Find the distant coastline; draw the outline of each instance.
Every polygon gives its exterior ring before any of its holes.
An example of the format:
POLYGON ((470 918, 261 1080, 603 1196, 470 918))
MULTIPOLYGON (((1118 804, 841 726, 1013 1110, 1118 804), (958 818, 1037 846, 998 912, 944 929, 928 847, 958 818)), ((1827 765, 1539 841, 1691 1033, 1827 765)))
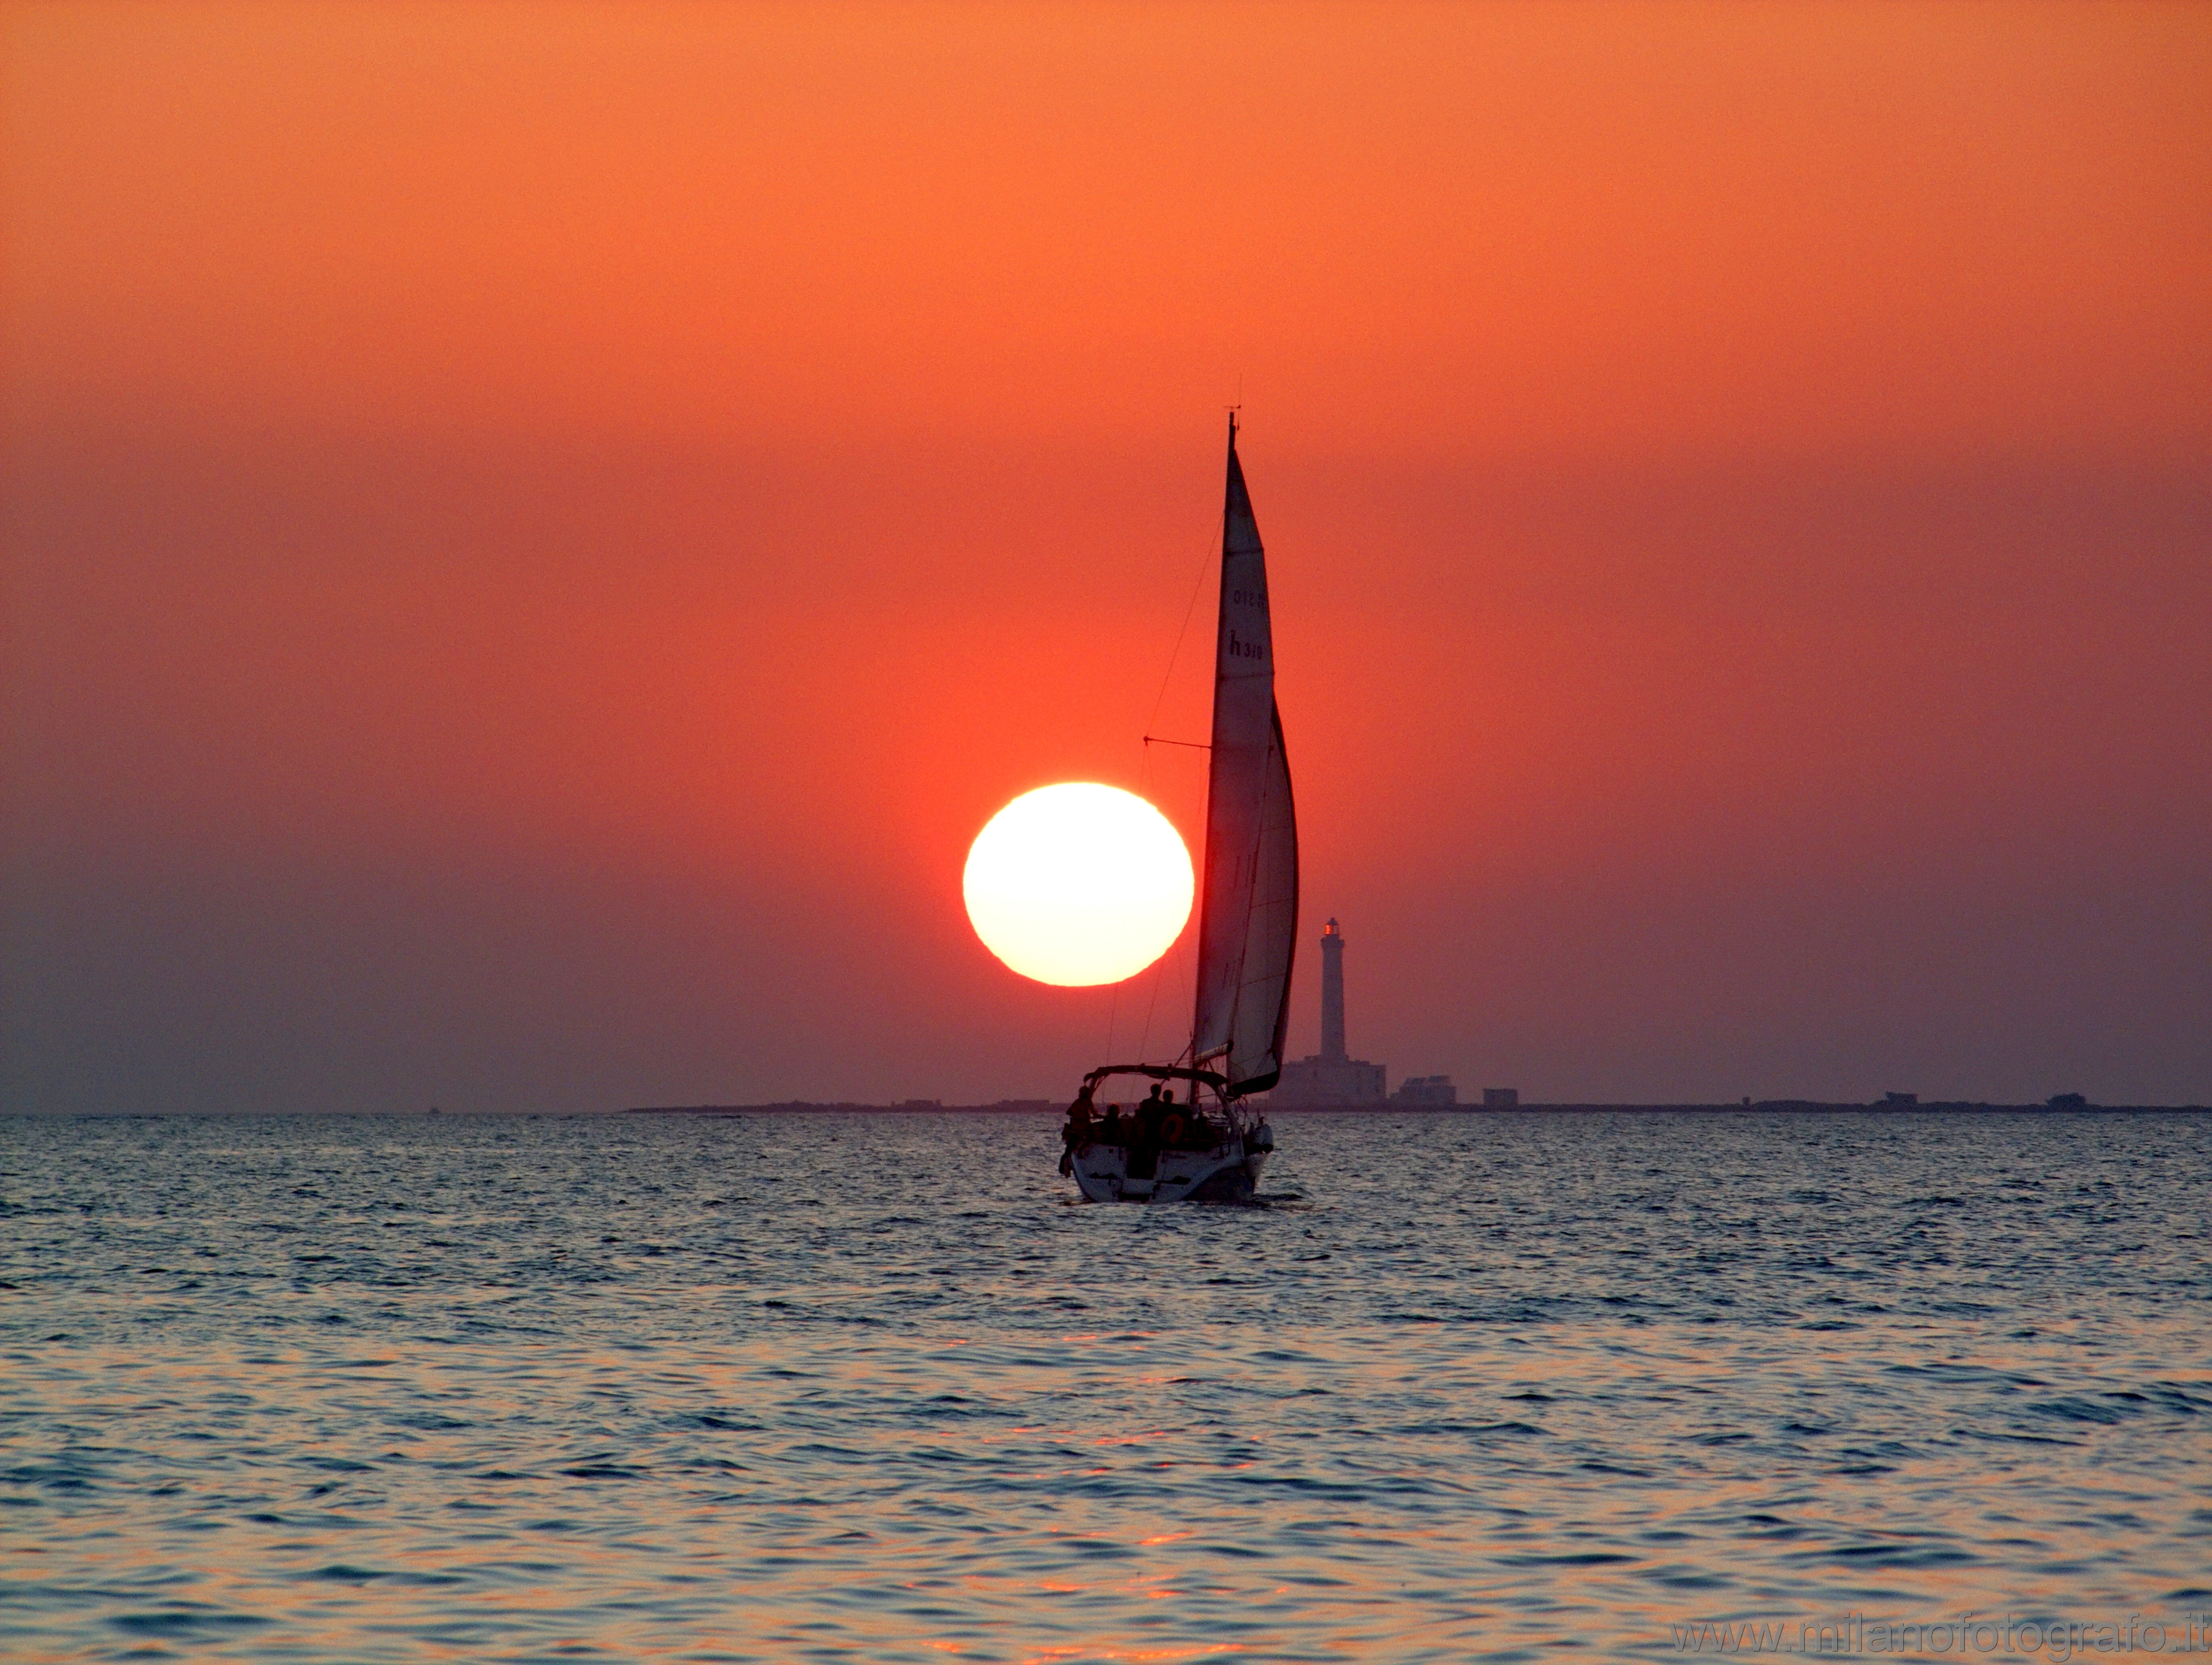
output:
MULTIPOLYGON (((1290 1116, 1352 1113, 1496 1118, 1536 1114, 1872 1114, 1892 1115, 1980 1113, 2057 1115, 2080 1114, 2204 1113, 2209 1107, 2197 1105, 2003 1104, 1981 1101, 1849 1102, 1784 1099, 1729 1103, 1523 1103, 1510 1108, 1384 1102, 1370 1104, 1267 1105, 1267 1114, 1290 1116)), ((792 1101, 759 1104, 635 1106, 623 1111, 627 1114, 731 1116, 826 1113, 866 1114, 1058 1114, 1065 1106, 1057 1100, 1006 1099, 988 1104, 962 1105, 913 1099, 893 1104, 792 1101)))
POLYGON ((945 1104, 937 1100, 909 1100, 887 1104, 850 1102, 786 1101, 746 1105, 707 1105, 628 1107, 623 1113, 647 1115, 679 1114, 720 1116, 817 1113, 916 1114, 962 1113, 1058 1113, 1066 1107, 1059 1101, 1042 1099, 1000 1100, 993 1103, 969 1105, 945 1104))

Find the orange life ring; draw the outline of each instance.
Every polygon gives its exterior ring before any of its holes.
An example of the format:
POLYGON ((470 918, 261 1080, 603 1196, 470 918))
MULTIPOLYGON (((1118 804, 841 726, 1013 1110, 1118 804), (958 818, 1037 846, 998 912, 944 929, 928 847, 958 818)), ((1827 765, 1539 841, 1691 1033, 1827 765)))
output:
POLYGON ((1178 1142, 1183 1135, 1186 1124, 1180 1112, 1170 1112, 1160 1123, 1160 1140, 1163 1144, 1171 1146, 1178 1142))

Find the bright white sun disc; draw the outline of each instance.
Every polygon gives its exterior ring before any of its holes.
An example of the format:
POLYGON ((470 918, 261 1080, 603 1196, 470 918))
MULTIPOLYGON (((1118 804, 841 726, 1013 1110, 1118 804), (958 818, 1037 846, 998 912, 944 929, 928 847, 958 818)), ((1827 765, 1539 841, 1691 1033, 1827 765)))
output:
POLYGON ((1087 986, 1121 981, 1153 963, 1173 944, 1188 918, 1194 893, 1194 866, 1179 833, 1155 808, 1133 794, 1103 784, 1071 783, 1042 788, 1018 797, 992 818, 971 846, 963 881, 967 911, 980 939, 1008 967, 1035 980, 1060 986, 1087 986))

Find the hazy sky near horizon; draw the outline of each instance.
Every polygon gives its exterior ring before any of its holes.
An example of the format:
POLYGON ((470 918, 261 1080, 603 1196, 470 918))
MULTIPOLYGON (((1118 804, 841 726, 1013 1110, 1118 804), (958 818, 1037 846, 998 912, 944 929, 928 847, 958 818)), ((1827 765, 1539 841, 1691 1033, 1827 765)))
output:
POLYGON ((5 934, 0 1032, 9 1109, 597 1109, 640 1103, 1060 1094, 1109 1052, 1171 1050, 1188 1011, 1188 950, 1120 991, 1046 990, 999 966, 962 914, 961 860, 989 814, 1033 785, 1095 778, 1152 796, 1197 844, 1203 767, 1139 738, 1203 733, 1225 406, 1233 403, 1267 545, 1306 872, 1292 1051, 1316 1044, 1317 932, 1344 921, 1356 1055, 1540 1099, 1933 1096, 2212 1102, 2212 9, 2187 5, 50 5, 3 13, 5 934))

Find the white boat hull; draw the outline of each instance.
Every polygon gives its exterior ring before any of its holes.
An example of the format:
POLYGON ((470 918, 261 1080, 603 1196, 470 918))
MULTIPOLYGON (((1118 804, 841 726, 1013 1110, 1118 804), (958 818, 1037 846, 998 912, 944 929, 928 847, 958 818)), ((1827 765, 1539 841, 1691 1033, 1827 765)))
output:
MULTIPOLYGON (((1240 1202, 1252 1197, 1270 1149, 1248 1150, 1243 1138, 1233 1137, 1210 1151, 1158 1150, 1149 1174, 1131 1172, 1130 1152, 1121 1145, 1088 1143, 1071 1153, 1072 1173, 1086 1198, 1091 1202, 1163 1202, 1186 1201, 1240 1202)), ((1145 1167, 1140 1152, 1137 1167, 1145 1167)))

